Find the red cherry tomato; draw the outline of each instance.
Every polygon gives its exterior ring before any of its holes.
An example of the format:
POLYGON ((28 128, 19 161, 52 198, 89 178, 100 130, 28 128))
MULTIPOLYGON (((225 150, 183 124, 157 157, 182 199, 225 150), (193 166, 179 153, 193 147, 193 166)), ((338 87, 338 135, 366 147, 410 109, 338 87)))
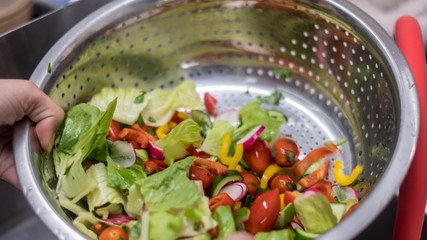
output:
POLYGON ((226 193, 220 193, 209 200, 209 207, 212 213, 213 212, 214 212, 217 207, 220 206, 231 206, 234 204, 234 200, 226 193))
POLYGON ((257 139, 251 146, 244 151, 244 156, 247 163, 252 170, 261 175, 264 170, 269 166, 272 161, 271 156, 271 151, 269 146, 267 142, 263 140, 257 139))
POLYGON ((113 119, 109 129, 109 135, 106 137, 112 141, 116 141, 121 139, 118 135, 120 132, 121 131, 120 126, 118 122, 114 120, 113 119))
POLYGON ((214 98, 211 94, 207 93, 205 93, 204 98, 204 102, 206 109, 209 114, 214 114, 216 111, 216 107, 218 100, 214 98))
POLYGON ((243 182, 245 182, 247 184, 249 193, 253 195, 257 195, 258 193, 257 187, 255 186, 259 186, 260 182, 258 178, 253 174, 248 172, 242 172, 241 175, 243 178, 243 182))
POLYGON ((216 176, 207 169, 199 166, 191 166, 189 172, 189 179, 192 180, 197 180, 202 181, 203 187, 205 191, 209 189, 212 183, 216 176))
POLYGON ((102 231, 99 237, 99 240, 128 240, 129 238, 127 233, 123 228, 116 226, 111 226, 102 231))
POLYGON ((284 137, 279 139, 274 143, 273 148, 274 149, 276 154, 274 158, 275 162, 279 165, 283 167, 290 166, 294 164, 298 161, 299 149, 298 145, 296 143, 292 138, 284 137))
POLYGON ((250 212, 249 219, 245 223, 245 227, 246 231, 254 235, 259 232, 267 232, 272 230, 274 224, 278 216, 280 209, 280 198, 278 189, 273 189, 262 194, 255 198, 254 202, 250 208, 250 212))
POLYGON ((295 184, 291 177, 290 177, 286 175, 277 175, 272 179, 270 183, 270 187, 273 189, 278 188, 280 193, 284 193, 286 191, 291 191, 295 190, 295 184))

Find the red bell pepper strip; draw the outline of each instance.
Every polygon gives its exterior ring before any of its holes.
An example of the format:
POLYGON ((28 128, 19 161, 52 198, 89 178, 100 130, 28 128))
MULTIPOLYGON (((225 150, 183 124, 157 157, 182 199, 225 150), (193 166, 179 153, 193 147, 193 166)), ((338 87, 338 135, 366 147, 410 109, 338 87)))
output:
POLYGON ((146 148, 148 144, 148 139, 146 135, 141 132, 134 129, 128 128, 123 128, 118 135, 118 137, 122 138, 126 138, 126 140, 130 141, 134 141, 138 143, 139 143, 141 148, 146 148))
POLYGON ((298 181, 298 184, 301 185, 302 188, 308 188, 327 177, 330 164, 330 161, 325 161, 327 162, 323 163, 321 167, 317 170, 312 173, 306 177, 303 178, 298 181))
POLYGON ((168 167, 168 166, 163 160, 152 158, 150 158, 150 161, 152 161, 156 163, 160 168, 160 170, 162 170, 168 167))
POLYGON ((285 206, 286 206, 290 203, 293 203, 296 198, 296 197, 301 193, 295 190, 293 191, 286 191, 285 190, 283 199, 284 205, 285 206))
POLYGON ((131 128, 140 132, 145 135, 148 139, 148 141, 152 142, 156 142, 158 139, 156 137, 149 133, 137 124, 133 124, 131 127, 131 128))
POLYGON ((115 141, 121 140, 122 139, 118 137, 118 135, 120 132, 121 131, 120 126, 118 122, 114 120, 113 119, 109 129, 109 135, 106 137, 110 140, 114 142, 115 141))
POLYGON ((230 206, 230 207, 234 204, 234 200, 226 193, 220 193, 209 200, 209 207, 212 213, 214 212, 217 207, 222 206, 230 206))
POLYGON ((331 143, 328 144, 322 147, 316 149, 312 151, 298 164, 293 168, 293 174, 296 179, 300 178, 311 165, 319 160, 333 153, 340 151, 338 147, 335 145, 331 143))
POLYGON ((144 168, 146 169, 148 174, 150 174, 154 172, 158 172, 160 171, 160 167, 153 161, 150 160, 143 163, 144 164, 144 168))
POLYGON ((320 193, 326 197, 329 201, 330 202, 336 202, 336 201, 331 194, 332 190, 332 183, 328 181, 322 180, 309 187, 312 188, 314 188, 320 191, 320 193))
POLYGON ((218 162, 215 162, 210 160, 197 157, 193 161, 194 164, 200 166, 200 165, 208 167, 211 170, 216 172, 215 175, 222 174, 220 175, 226 174, 227 170, 227 167, 218 162))

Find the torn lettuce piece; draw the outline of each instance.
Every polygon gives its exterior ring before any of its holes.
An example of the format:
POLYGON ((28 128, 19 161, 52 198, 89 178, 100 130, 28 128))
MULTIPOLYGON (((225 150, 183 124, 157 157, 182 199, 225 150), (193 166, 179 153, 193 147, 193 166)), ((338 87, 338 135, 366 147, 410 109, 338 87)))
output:
POLYGON ((112 187, 116 187, 122 190, 127 190, 138 180, 146 177, 146 173, 143 170, 143 166, 135 164, 128 169, 123 167, 119 164, 113 161, 111 157, 107 157, 107 173, 108 175, 107 186, 112 187))
POLYGON ((130 125, 136 122, 140 114, 147 105, 146 92, 142 90, 134 88, 111 88, 105 87, 98 93, 92 97, 88 104, 98 107, 100 110, 104 111, 109 103, 113 100, 117 98, 117 105, 114 114, 113 119, 121 123, 125 124, 130 125))
POLYGON ((200 133, 201 130, 199 125, 195 121, 191 119, 186 119, 180 123, 174 128, 163 138, 155 142, 154 144, 162 149, 165 158, 164 162, 168 165, 172 164, 174 160, 182 158, 188 155, 187 149, 189 146, 200 147, 202 139, 200 133))
POLYGON ((202 109, 203 105, 199 94, 196 92, 194 83, 190 80, 187 80, 183 82, 173 90, 165 90, 158 88, 146 94, 145 99, 148 103, 144 110, 143 110, 141 114, 145 123, 146 124, 154 127, 158 127, 162 126, 168 122, 172 117, 176 109, 180 108, 191 109, 202 109))
POLYGON ((95 240, 98 239, 98 235, 96 234, 94 230, 93 225, 98 222, 99 218, 98 220, 92 213, 88 212, 82 212, 73 220, 73 224, 76 228, 87 236, 91 239, 95 240))
POLYGON ((171 209, 184 209, 194 204, 202 195, 197 187, 188 177, 188 173, 194 157, 189 157, 175 163, 161 172, 149 176, 134 183, 134 185, 129 189, 128 202, 126 206, 126 211, 134 216, 140 215, 143 204, 145 201, 148 211, 167 211, 171 209))
POLYGON ((281 229, 283 230, 279 230, 267 232, 260 232, 255 235, 255 240, 294 240, 296 235, 291 229, 281 229))
POLYGON ((107 186, 107 167, 102 163, 98 163, 93 165, 87 170, 87 174, 96 184, 92 191, 88 193, 86 197, 88 205, 90 211, 93 211, 97 207, 103 206, 107 204, 118 204, 125 205, 125 199, 123 196, 123 192, 118 189, 107 186))
POLYGON ((298 217, 303 225, 306 232, 311 233, 321 234, 327 231, 337 224, 337 219, 333 212, 330 204, 327 198, 321 194, 317 194, 306 196, 304 194, 300 194, 294 201, 295 211, 298 217))
POLYGON ((73 155, 62 154, 60 160, 61 161, 71 163, 71 165, 66 168, 64 173, 59 175, 58 183, 56 192, 60 196, 65 196, 71 199, 75 203, 88 194, 96 186, 96 182, 90 177, 86 173, 82 165, 83 157, 83 153, 81 150, 73 155))
POLYGON ((262 133, 261 133, 260 137, 265 140, 271 144, 279 137, 281 128, 282 128, 283 120, 274 118, 269 115, 267 110, 265 110, 260 107, 261 103, 256 101, 247 104, 247 105, 240 109, 241 119, 242 117, 242 122, 241 126, 234 131, 232 137, 233 142, 237 141, 243 137, 250 131, 257 126, 262 124, 266 127, 262 133))
POLYGON ((218 155, 218 152, 220 148, 222 141, 223 138, 226 133, 232 134, 234 130, 234 127, 228 121, 222 120, 218 120, 213 127, 209 132, 200 149, 204 152, 214 156, 218 155))
POLYGON ((72 154, 76 146, 77 145, 82 145, 77 142, 87 142, 92 140, 88 134, 85 134, 99 121, 99 117, 101 112, 98 108, 87 104, 82 103, 77 105, 73 107, 67 112, 67 116, 64 122, 64 126, 60 138, 59 143, 57 147, 59 150, 68 154, 72 154), (89 141, 84 141, 87 139, 89 141))

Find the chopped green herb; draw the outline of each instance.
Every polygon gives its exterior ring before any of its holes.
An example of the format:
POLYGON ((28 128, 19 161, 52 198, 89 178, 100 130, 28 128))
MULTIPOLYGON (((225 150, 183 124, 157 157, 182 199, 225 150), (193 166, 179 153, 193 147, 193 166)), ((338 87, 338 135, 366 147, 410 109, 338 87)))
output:
POLYGON ((274 74, 280 76, 280 78, 287 78, 291 76, 292 75, 292 71, 288 69, 281 68, 277 68, 273 70, 274 74))
POLYGON ((245 92, 246 95, 249 95, 250 93, 248 88, 245 92))
POLYGON ((48 73, 51 73, 51 63, 49 61, 48 67, 48 71, 47 69, 48 73))
POLYGON ((157 121, 152 117, 151 116, 148 118, 149 122, 155 123, 157 121))
POLYGON ((146 93, 145 91, 141 91, 141 94, 137 96, 134 100, 134 104, 138 104, 143 103, 144 99, 144 97, 146 93))
POLYGON ((281 99, 282 101, 284 98, 283 94, 280 92, 276 90, 273 93, 268 96, 263 97, 259 96, 257 98, 259 102, 264 103, 271 105, 276 105, 276 107, 279 103, 281 99))

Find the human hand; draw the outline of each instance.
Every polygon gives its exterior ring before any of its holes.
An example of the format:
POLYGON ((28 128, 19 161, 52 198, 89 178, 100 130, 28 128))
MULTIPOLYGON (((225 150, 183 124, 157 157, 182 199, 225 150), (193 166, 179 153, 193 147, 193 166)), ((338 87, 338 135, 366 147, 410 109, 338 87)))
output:
POLYGON ((17 175, 14 161, 13 148, 13 127, 14 123, 22 119, 26 116, 36 124, 35 133, 43 150, 50 151, 53 145, 54 139, 54 134, 64 117, 64 111, 52 100, 32 82, 25 80, 0 80, 0 88, 2 91, 0 95, 0 178, 4 179, 20 189, 20 186, 17 175))

